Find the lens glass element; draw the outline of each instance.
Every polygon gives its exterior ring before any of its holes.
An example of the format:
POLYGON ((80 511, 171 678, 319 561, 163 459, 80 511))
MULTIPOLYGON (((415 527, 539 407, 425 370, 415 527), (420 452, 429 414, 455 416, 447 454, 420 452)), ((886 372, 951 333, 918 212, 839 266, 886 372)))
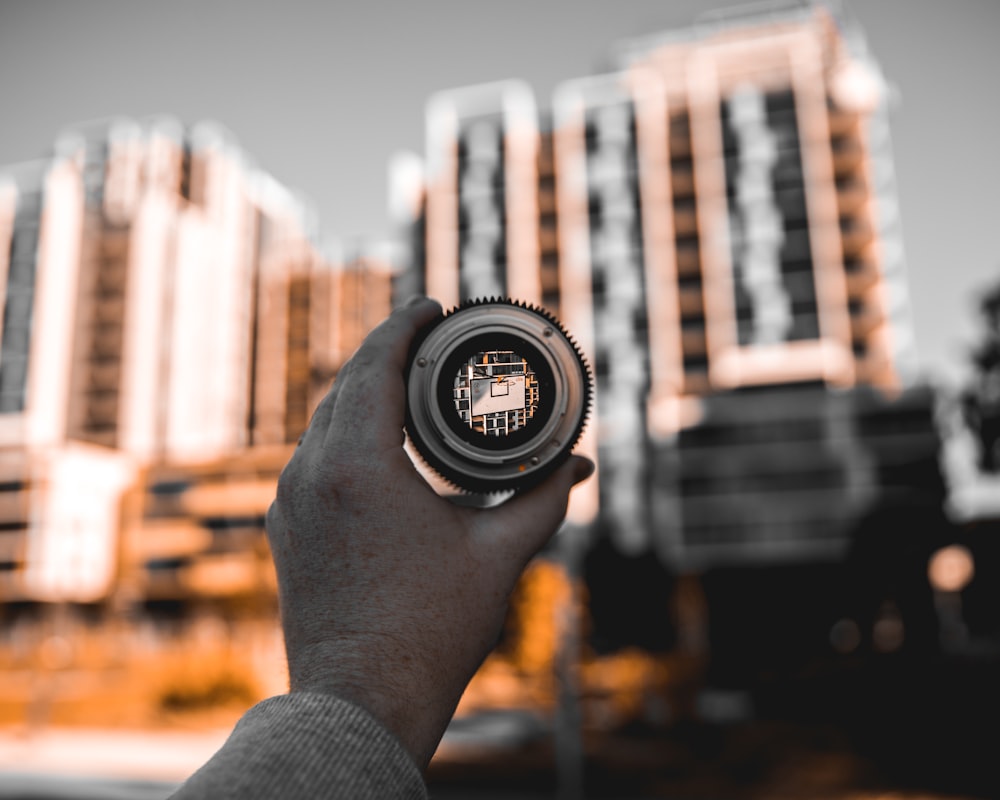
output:
POLYGON ((512 350, 487 350, 476 354, 460 367, 454 379, 454 405, 462 424, 484 436, 504 437, 523 429, 536 413, 539 402, 539 380, 527 359, 512 350))

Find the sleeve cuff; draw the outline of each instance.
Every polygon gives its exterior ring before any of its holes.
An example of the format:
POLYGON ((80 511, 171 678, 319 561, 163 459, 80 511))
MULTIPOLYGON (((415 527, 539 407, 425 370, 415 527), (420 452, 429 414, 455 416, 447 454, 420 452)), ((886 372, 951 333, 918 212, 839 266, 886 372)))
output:
POLYGON ((303 692, 268 698, 247 711, 221 749, 181 787, 175 797, 239 798, 338 796, 357 798, 408 798, 426 800, 427 794, 421 772, 397 739, 363 708, 333 696, 303 692))

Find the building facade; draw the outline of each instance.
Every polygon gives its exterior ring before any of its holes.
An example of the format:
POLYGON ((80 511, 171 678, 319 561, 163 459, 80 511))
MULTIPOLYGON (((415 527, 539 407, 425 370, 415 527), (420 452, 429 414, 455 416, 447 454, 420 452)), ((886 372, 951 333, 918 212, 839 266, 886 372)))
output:
POLYGON ((266 548, 262 548, 262 521, 280 469, 333 376, 391 301, 391 271, 384 259, 360 255, 348 263, 316 245, 316 221, 307 205, 248 162, 230 134, 211 122, 186 130, 170 119, 142 123, 122 119, 71 127, 57 140, 54 157, 7 170, 0 198, 0 268, 4 297, 0 347, 0 442, 4 466, 4 597, 91 602, 105 600, 123 580, 133 595, 252 592, 269 584, 266 548), (213 580, 189 577, 208 571, 213 580))
POLYGON ((693 28, 624 43, 612 54, 616 71, 564 82, 553 94, 549 112, 541 113, 529 87, 514 81, 443 91, 428 103, 424 204, 410 202, 411 280, 447 306, 472 298, 504 295, 543 305, 558 315, 584 350, 596 376, 596 414, 578 448, 598 460, 598 477, 574 493, 569 520, 598 529, 623 554, 655 553, 680 569, 753 561, 837 559, 848 551, 853 520, 881 496, 882 461, 917 459, 930 471, 936 456, 932 397, 918 382, 887 124, 888 88, 859 31, 820 5, 803 4, 780 13, 713 17, 693 28), (911 426, 896 438, 862 421, 896 402, 911 426))

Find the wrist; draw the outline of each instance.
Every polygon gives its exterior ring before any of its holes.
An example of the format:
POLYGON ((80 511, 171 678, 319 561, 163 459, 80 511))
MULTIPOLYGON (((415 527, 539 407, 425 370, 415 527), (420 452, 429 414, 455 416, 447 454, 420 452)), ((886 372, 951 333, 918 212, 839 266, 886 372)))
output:
MULTIPOLYGON (((315 645, 289 659, 290 693, 327 695, 349 702, 363 709, 399 741, 419 769, 425 769, 434 753, 457 703, 442 703, 419 685, 403 686, 391 669, 402 661, 399 655, 364 656, 356 644, 343 644, 335 646, 315 645)), ((407 675, 412 675, 412 665, 403 657, 407 675)), ((423 687, 434 685, 424 682, 423 687)))

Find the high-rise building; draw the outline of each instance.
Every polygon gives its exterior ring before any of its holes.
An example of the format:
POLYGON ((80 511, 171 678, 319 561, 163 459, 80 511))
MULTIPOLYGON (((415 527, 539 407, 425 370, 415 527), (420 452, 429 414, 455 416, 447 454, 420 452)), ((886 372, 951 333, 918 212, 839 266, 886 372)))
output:
MULTIPOLYGON (((34 217, 39 239, 32 265, 30 296, 8 290, 7 303, 29 319, 22 392, 9 400, 5 412, 24 418, 25 437, 15 436, 7 443, 49 447, 72 439, 121 450, 143 461, 167 455, 204 457, 246 446, 249 403, 247 364, 249 360, 259 224, 264 215, 252 196, 256 188, 237 151, 218 130, 203 124, 187 138, 175 123, 159 121, 144 132, 133 123, 115 122, 73 127, 58 140, 56 157, 45 165, 39 186, 16 185, 18 217, 34 217), (31 192, 40 200, 28 204, 31 192)), ((5 358, 5 371, 22 361, 5 358)), ((12 247, 22 250, 18 233, 12 247)), ((14 348, 18 339, 3 340, 14 348)))
POLYGON ((137 592, 156 585, 158 594, 182 596, 196 585, 224 593, 242 584, 231 562, 258 553, 241 575, 267 572, 261 525, 277 474, 333 376, 373 324, 389 311, 391 271, 371 256, 343 266, 316 245, 316 223, 307 204, 250 164, 229 133, 208 122, 186 130, 169 118, 142 123, 118 120, 72 126, 59 138, 52 158, 6 170, 0 198, 0 279, 4 296, 0 349, 0 439, 4 468, 3 572, 5 597, 94 601, 107 597, 123 574, 137 592), (221 564, 212 580, 188 580, 209 553, 221 564))
POLYGON ((472 297, 499 294, 546 305, 557 313, 584 350, 596 376, 596 414, 578 448, 598 458, 598 478, 575 492, 569 519, 594 524, 623 552, 635 555, 652 548, 674 565, 702 566, 731 561, 842 557, 854 519, 883 491, 884 460, 915 458, 931 470, 936 457, 932 396, 914 385, 917 375, 888 133, 886 84, 859 31, 820 4, 802 3, 771 10, 713 15, 693 28, 626 42, 614 49, 615 72, 568 81, 555 89, 549 126, 542 127, 530 89, 513 81, 441 92, 428 105, 425 214, 410 217, 426 246, 413 248, 413 267, 424 272, 427 292, 447 305, 472 297), (894 444, 866 419, 883 419, 895 399, 908 428, 894 444))
POLYGON ((899 401, 895 446, 886 431, 867 422, 916 381, 915 358, 888 137, 886 84, 857 31, 820 5, 800 5, 772 15, 719 14, 690 31, 628 43, 618 50, 634 109, 641 163, 662 165, 641 186, 649 295, 649 430, 655 448, 653 544, 674 563, 701 567, 733 562, 840 558, 848 552, 853 523, 882 492, 903 487, 885 485, 884 460, 913 459, 935 472, 936 452, 932 396, 916 388, 899 401))
POLYGON ((669 121, 667 156, 671 170, 683 177, 672 185, 673 218, 690 223, 662 259, 675 261, 677 280, 688 290, 700 282, 700 298, 685 299, 681 328, 702 334, 686 341, 673 330, 658 334, 683 341, 681 365, 667 361, 657 366, 685 372, 676 394, 697 394, 699 378, 712 389, 813 380, 833 385, 865 384, 890 387, 912 377, 913 359, 905 280, 900 261, 894 190, 885 173, 892 163, 884 124, 885 86, 876 66, 857 42, 845 39, 826 10, 810 7, 772 22, 722 18, 699 29, 700 36, 664 42, 654 39, 624 47, 622 59, 630 71, 649 70, 663 85, 658 97, 669 121))

